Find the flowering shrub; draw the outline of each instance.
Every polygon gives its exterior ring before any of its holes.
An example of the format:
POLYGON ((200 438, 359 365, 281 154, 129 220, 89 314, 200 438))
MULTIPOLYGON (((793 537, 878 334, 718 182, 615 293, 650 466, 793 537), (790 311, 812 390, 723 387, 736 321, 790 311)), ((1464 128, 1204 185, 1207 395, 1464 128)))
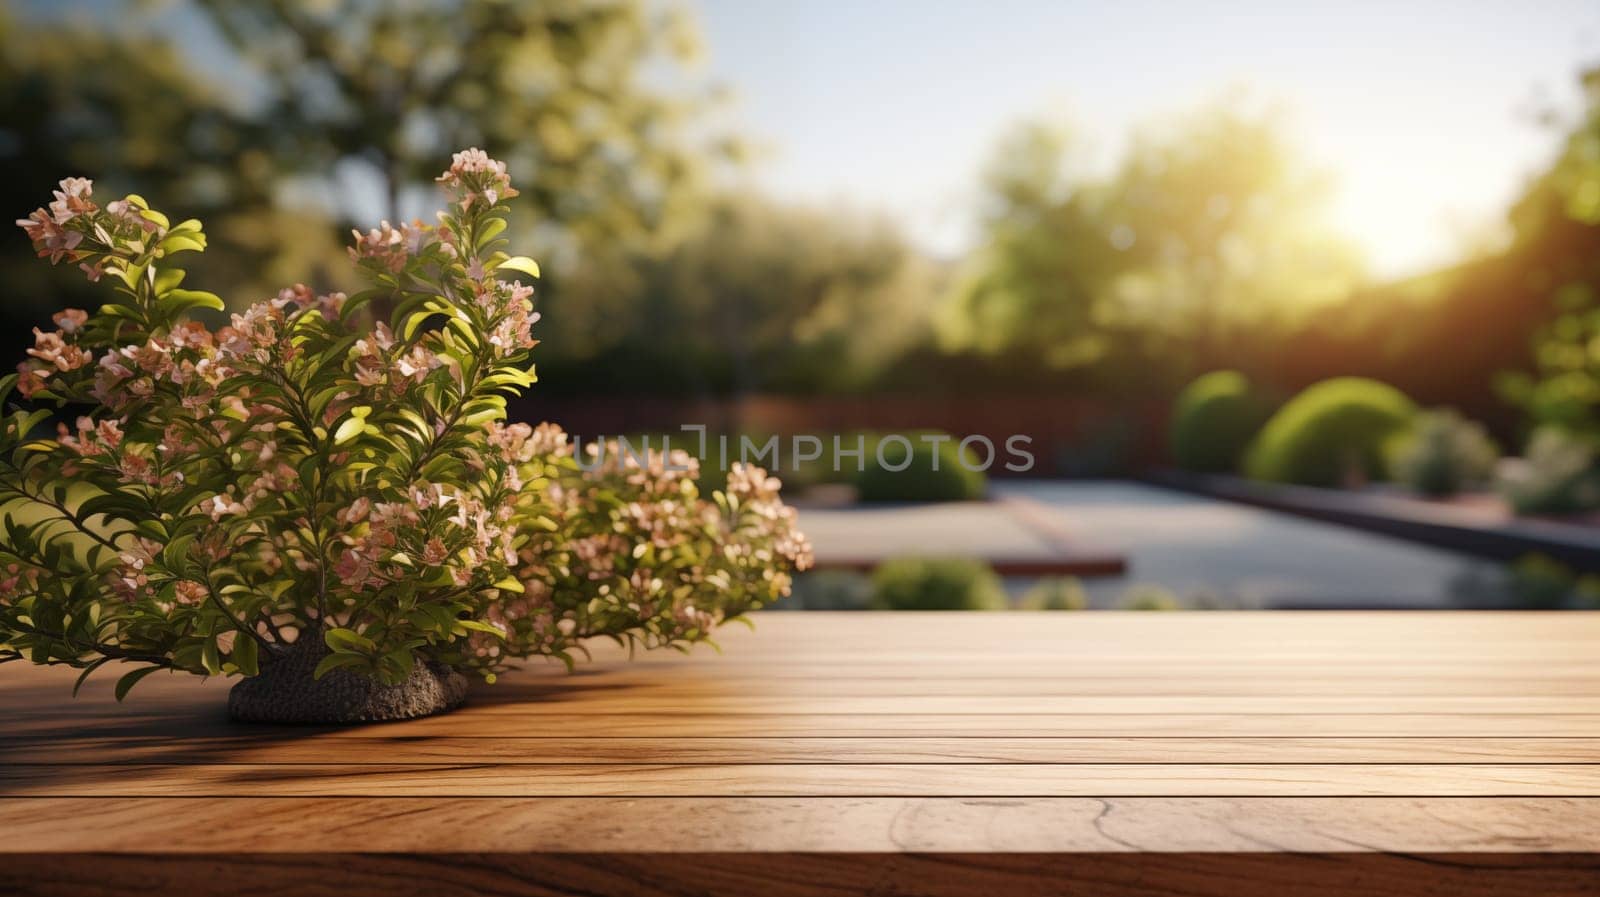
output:
POLYGON ((615 446, 591 446, 581 455, 556 426, 505 423, 505 397, 531 385, 532 288, 519 281, 538 275, 532 260, 504 252, 505 202, 516 195, 503 166, 476 149, 459 153, 439 180, 451 203, 432 226, 417 222, 357 233, 350 254, 374 285, 353 297, 292 286, 212 331, 188 312, 224 308, 218 296, 184 287, 181 254, 206 248, 199 221, 171 222, 136 195, 98 206, 87 179, 67 178, 49 206, 18 222, 44 259, 75 264, 116 293, 99 311, 62 310, 53 332, 38 331, 19 372, 0 380, 0 401, 30 400, 6 418, 0 437, 0 499, 6 533, 0 548, 0 659, 94 668, 114 658, 142 663, 118 684, 119 698, 140 676, 159 669, 250 677, 300 645, 324 653, 316 675, 344 668, 393 684, 405 679, 419 660, 493 677, 515 659, 544 654, 571 663, 584 638, 603 635, 649 647, 685 647, 727 620, 788 594, 791 570, 809 565, 810 549, 778 495, 778 481, 751 467, 732 470, 725 490, 701 497, 692 459, 620 456, 615 446), (76 421, 51 440, 33 435, 54 413, 76 421), (388 320, 370 324, 376 299, 393 308, 388 320))

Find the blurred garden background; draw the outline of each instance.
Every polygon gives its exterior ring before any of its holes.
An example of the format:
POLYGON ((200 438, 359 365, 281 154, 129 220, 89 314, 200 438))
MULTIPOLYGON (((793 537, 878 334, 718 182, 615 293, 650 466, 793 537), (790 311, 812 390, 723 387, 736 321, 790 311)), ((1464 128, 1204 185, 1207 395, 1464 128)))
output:
MULTIPOLYGON (((21 218, 66 174, 83 175, 205 221, 212 245, 191 276, 239 306, 315 272, 317 290, 349 288, 348 231, 434 208, 433 173, 451 149, 475 145, 510 163, 527 254, 542 260, 537 384, 518 411, 586 435, 677 433, 684 424, 788 451, 795 433, 863 440, 866 467, 776 459, 820 560, 789 605, 806 608, 1597 607, 1600 603, 1600 24, 1600 7, 1574 2, 1231 4, 1226 12, 1153 3, 779 2, 583 0, 12 0, 0 7, 0 202, 21 218), (1029 437, 1031 469, 967 471, 960 439, 1029 437), (887 464, 873 448, 889 433, 914 434, 912 455, 887 464)), ((100 301, 77 273, 34 263, 18 231, 0 243, 4 322, 18 352, 54 308, 100 301)))

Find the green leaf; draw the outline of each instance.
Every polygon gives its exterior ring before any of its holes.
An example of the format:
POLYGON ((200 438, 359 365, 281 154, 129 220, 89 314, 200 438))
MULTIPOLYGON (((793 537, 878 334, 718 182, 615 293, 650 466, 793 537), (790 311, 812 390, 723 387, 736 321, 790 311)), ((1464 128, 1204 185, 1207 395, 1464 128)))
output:
POLYGON ((385 295, 390 291, 371 288, 357 293, 349 297, 340 311, 340 319, 347 321, 360 309, 368 304, 375 298, 381 295, 385 295))
POLYGON ((369 654, 376 651, 376 644, 370 639, 349 629, 343 628, 332 628, 325 633, 324 639, 329 648, 337 653, 364 653, 369 654))
POLYGON ((477 246, 480 250, 507 229, 507 221, 503 218, 494 217, 485 221, 480 229, 477 240, 477 246))
POLYGON ((219 647, 214 636, 206 639, 202 646, 201 658, 202 664, 209 674, 216 675, 222 673, 219 647))
POLYGON ((84 669, 75 682, 72 692, 73 697, 77 696, 82 686, 91 673, 113 658, 108 657, 102 657, 91 663, 84 669))
POLYGON ((164 301, 171 304, 181 311, 196 307, 201 307, 220 311, 225 309, 225 303, 216 294, 204 291, 180 289, 173 289, 166 296, 164 301))
POLYGON ((237 636, 232 650, 229 658, 244 676, 254 676, 258 674, 258 645, 256 640, 241 632, 237 636))
POLYGON ((360 655, 352 654, 336 654, 327 655, 319 662, 313 673, 314 680, 319 680, 330 671, 341 668, 366 665, 366 659, 360 655))
POLYGON ((455 625, 462 629, 490 634, 503 639, 505 636, 505 632, 499 628, 487 623, 478 620, 470 619, 455 620, 455 625))
POLYGON ((129 306, 121 304, 108 303, 101 306, 99 310, 100 314, 112 317, 126 318, 137 321, 142 319, 142 314, 137 310, 129 306))
POLYGON ((526 256, 513 256, 500 263, 495 270, 508 269, 527 274, 535 278, 541 277, 538 263, 526 256))
POLYGON ((163 549, 161 553, 161 561, 163 565, 173 572, 181 574, 186 570, 187 553, 195 538, 195 534, 189 533, 174 537, 163 549))
POLYGON ((183 269, 173 268, 158 271, 155 284, 155 290, 158 295, 163 295, 179 287, 187 274, 183 269))
POLYGON ((150 666, 133 671, 121 677, 117 683, 114 691, 115 699, 119 702, 123 701, 125 697, 132 687, 145 677, 152 673, 165 668, 160 666, 150 666))
POLYGON ((166 256, 185 251, 205 251, 206 243, 199 233, 170 233, 161 241, 160 246, 166 256))
POLYGON ((334 445, 341 445, 355 438, 365 430, 365 421, 363 417, 351 415, 338 427, 334 434, 334 445))

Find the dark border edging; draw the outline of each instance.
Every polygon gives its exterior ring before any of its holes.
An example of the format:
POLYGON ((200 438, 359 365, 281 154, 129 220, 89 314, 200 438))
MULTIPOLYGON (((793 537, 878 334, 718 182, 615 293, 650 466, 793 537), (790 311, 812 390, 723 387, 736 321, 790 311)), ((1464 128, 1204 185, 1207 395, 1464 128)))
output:
POLYGON ((1463 521, 1447 508, 1412 507, 1359 494, 1326 489, 1263 483, 1236 477, 1192 474, 1167 470, 1148 473, 1138 479, 1148 484, 1281 512, 1376 533, 1465 554, 1503 561, 1514 561, 1530 554, 1543 554, 1581 572, 1600 573, 1600 530, 1544 521, 1515 520, 1501 523, 1463 521))
MULTIPOLYGON (((1113 554, 1084 554, 1076 556, 1002 559, 980 558, 1001 577, 1075 576, 1084 578, 1121 576, 1127 574, 1126 558, 1113 554)), ((892 558, 857 558, 836 557, 817 561, 812 570, 870 573, 878 566, 892 558)), ((939 553, 924 553, 916 556, 938 557, 939 553)))

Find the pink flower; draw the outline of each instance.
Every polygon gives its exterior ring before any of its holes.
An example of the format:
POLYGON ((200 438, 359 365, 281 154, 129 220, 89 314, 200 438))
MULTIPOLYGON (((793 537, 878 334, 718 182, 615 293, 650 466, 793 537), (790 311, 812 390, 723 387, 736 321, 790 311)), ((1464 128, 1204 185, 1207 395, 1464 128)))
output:
POLYGON ((371 563, 357 551, 347 548, 341 554, 333 569, 334 574, 343 585, 355 591, 362 591, 372 577, 371 563))
POLYGON ((47 375, 25 361, 19 368, 19 379, 17 383, 17 390, 26 398, 31 398, 40 390, 45 388, 47 375))
POLYGON ((83 240, 83 233, 66 230, 42 208, 32 213, 28 219, 19 219, 16 223, 25 230, 39 257, 49 258, 52 264, 60 263, 61 259, 72 253, 83 240))
POLYGON ((202 499, 196 507, 202 514, 206 514, 215 522, 229 515, 238 515, 248 513, 249 509, 246 505, 234 499, 231 495, 221 494, 202 499))
POLYGON ((88 364, 93 358, 90 353, 64 341, 60 332, 45 333, 38 328, 34 328, 36 343, 35 347, 27 350, 27 354, 55 367, 58 371, 65 372, 80 368, 88 364))
POLYGON ((437 566, 442 564, 448 559, 449 555, 447 548, 439 538, 435 537, 429 539, 425 545, 422 554, 422 559, 425 564, 431 566, 437 566))
POLYGON ((437 178, 437 182, 445 185, 456 197, 458 203, 463 210, 468 210, 481 198, 490 207, 520 194, 511 185, 505 163, 491 158, 479 148, 473 148, 453 154, 451 167, 437 178))
POLYGON ((196 606, 201 604, 207 599, 209 591, 205 585, 199 582, 191 580, 183 580, 176 583, 175 588, 175 598, 180 605, 189 606, 196 606))
POLYGON ((62 333, 68 335, 74 335, 84 326, 88 319, 88 312, 78 309, 65 309, 53 315, 53 320, 62 333))
POLYGON ((397 229, 386 220, 382 220, 379 227, 363 235, 359 230, 352 230, 356 244, 348 249, 351 259, 359 263, 365 260, 372 260, 392 273, 400 272, 410 258, 419 253, 426 244, 431 230, 418 219, 410 224, 402 223, 397 229))
POLYGON ((336 518, 342 525, 354 525, 364 521, 367 517, 371 507, 371 503, 369 499, 363 496, 355 500, 349 507, 342 509, 337 513, 336 518))
POLYGON ((59 182, 60 189, 53 192, 55 199, 50 205, 50 210, 57 224, 65 224, 82 214, 93 212, 98 208, 90 199, 92 192, 92 181, 79 177, 68 177, 59 182))
POLYGON ((122 442, 124 435, 117 420, 106 419, 100 421, 96 426, 96 434, 103 443, 111 448, 117 448, 122 442))

